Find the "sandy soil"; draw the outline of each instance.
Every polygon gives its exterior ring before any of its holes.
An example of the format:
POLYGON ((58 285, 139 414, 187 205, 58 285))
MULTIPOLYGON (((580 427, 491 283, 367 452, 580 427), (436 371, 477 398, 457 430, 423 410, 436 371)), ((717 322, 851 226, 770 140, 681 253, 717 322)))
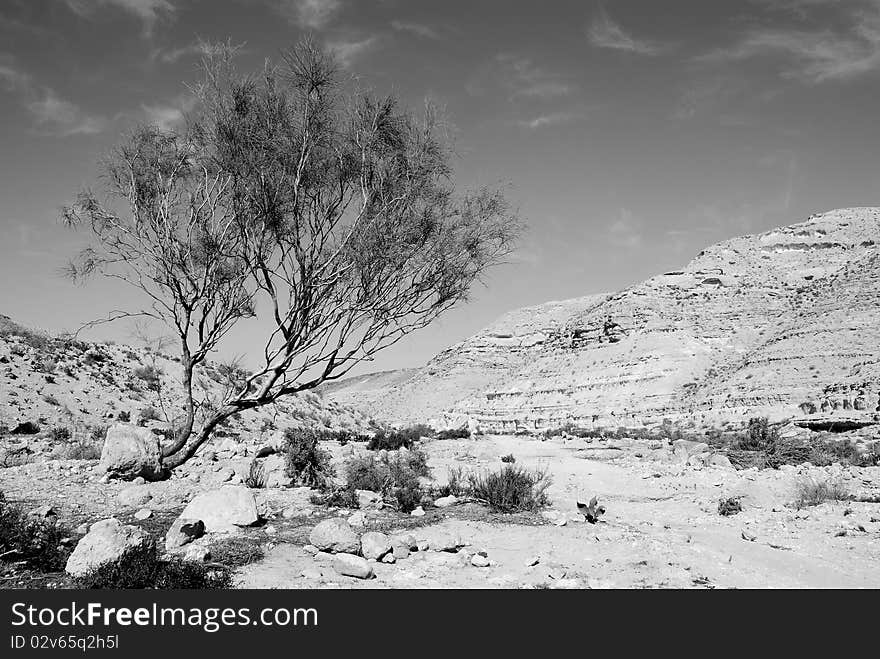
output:
MULTIPOLYGON (((510 516, 491 514, 477 503, 430 510, 422 519, 384 511, 367 514, 366 530, 408 531, 421 541, 453 534, 467 545, 457 553, 430 551, 416 552, 395 564, 374 564, 376 579, 364 581, 337 575, 330 561, 316 559, 303 549, 312 526, 327 515, 352 515, 352 510, 331 510, 310 504, 304 488, 255 491, 267 524, 241 533, 266 549, 265 559, 238 569, 237 584, 251 588, 429 588, 520 587, 723 588, 880 587, 880 503, 830 502, 798 511, 793 505, 797 483, 805 478, 838 480, 855 496, 880 502, 880 468, 804 467, 757 471, 680 464, 666 447, 651 449, 646 441, 539 440, 519 437, 485 437, 477 439, 423 442, 436 480, 444 481, 450 466, 480 469, 500 467, 500 456, 512 453, 521 466, 547 468, 553 476, 551 516, 567 519, 564 526, 532 514, 510 516), (596 495, 608 511, 597 525, 588 524, 577 514, 576 503, 596 495), (744 511, 726 518, 718 513, 719 499, 739 496, 744 511), (492 563, 487 568, 472 567, 470 556, 484 550, 492 563)), ((71 526, 114 515, 131 524, 134 511, 145 505, 156 512, 149 525, 168 524, 191 497, 212 485, 182 477, 140 486, 152 497, 147 504, 122 505, 118 494, 131 485, 99 482, 92 463, 84 461, 49 461, 0 470, 0 490, 31 505, 51 503, 71 526)), ((342 448, 331 446, 336 461, 341 460, 342 448)))

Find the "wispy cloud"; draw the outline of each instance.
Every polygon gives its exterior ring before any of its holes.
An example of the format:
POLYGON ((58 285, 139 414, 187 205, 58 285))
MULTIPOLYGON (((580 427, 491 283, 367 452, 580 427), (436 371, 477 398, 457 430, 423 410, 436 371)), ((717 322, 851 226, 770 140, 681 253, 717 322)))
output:
POLYGON ((630 249, 634 249, 640 247, 643 243, 643 222, 639 219, 627 208, 621 208, 617 216, 612 219, 606 226, 606 232, 608 241, 612 246, 630 249))
POLYGON ((391 27, 397 31, 410 33, 419 37, 437 40, 442 38, 440 31, 430 26, 420 23, 410 22, 406 21, 392 20, 391 27))
POLYGON ((512 98, 519 97, 545 98, 565 96, 576 90, 576 86, 562 76, 538 66, 529 58, 507 53, 503 53, 496 56, 489 65, 480 70, 467 84, 467 91, 474 95, 482 95, 492 88, 498 85, 506 89, 512 98))
POLYGON ((330 23, 342 7, 342 0, 278 0, 276 7, 289 21, 300 27, 309 29, 320 30, 330 23))
POLYGON ((153 104, 142 104, 141 109, 143 118, 146 122, 159 128, 164 131, 171 131, 179 128, 184 124, 186 113, 190 112, 195 106, 197 101, 193 94, 182 94, 165 103, 153 104))
POLYGON ((604 9, 600 9, 586 32, 591 43, 597 47, 624 51, 636 54, 652 56, 661 53, 664 48, 660 44, 644 40, 637 39, 625 31, 619 24, 612 20, 604 9))
POLYGON ((757 27, 749 29, 733 46, 715 50, 696 59, 702 62, 734 62, 758 57, 777 56, 783 60, 779 68, 781 76, 814 84, 828 81, 851 79, 880 69, 880 4, 875 0, 869 3, 855 2, 846 5, 829 2, 823 3, 810 0, 791 1, 785 6, 805 12, 809 7, 835 5, 848 12, 844 17, 844 26, 837 29, 823 26, 815 28, 787 28, 757 27))
POLYGON ((518 120, 514 123, 520 127, 532 130, 565 124, 584 118, 584 113, 564 112, 555 112, 538 115, 533 118, 518 120))
POLYGON ((17 68, 13 62, 7 59, 0 62, 0 80, 4 89, 8 92, 19 95, 22 105, 31 115, 38 131, 45 134, 64 136, 100 133, 105 127, 108 121, 102 116, 88 114, 75 104, 61 97, 49 87, 37 84, 29 74, 17 68))
POLYGON ((175 14, 175 8, 170 0, 64 0, 68 7, 77 14, 84 17, 90 17, 103 7, 115 8, 129 13, 141 21, 146 35, 150 35, 159 20, 172 18, 175 14))
POLYGON ((326 48, 332 53, 343 66, 347 68, 352 66, 356 60, 377 46, 380 40, 378 36, 374 35, 360 39, 350 39, 340 38, 328 40, 325 44, 326 48))

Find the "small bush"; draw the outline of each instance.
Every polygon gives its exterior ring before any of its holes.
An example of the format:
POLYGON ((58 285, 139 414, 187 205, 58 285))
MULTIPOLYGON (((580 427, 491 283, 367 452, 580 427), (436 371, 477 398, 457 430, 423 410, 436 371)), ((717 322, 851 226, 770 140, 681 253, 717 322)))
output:
POLYGON ((45 518, 27 515, 21 507, 7 502, 4 495, 0 492, 0 553, 4 560, 26 561, 29 566, 42 571, 56 571, 64 569, 70 549, 61 545, 61 540, 69 535, 54 517, 45 518))
POLYGON ((466 439, 471 437, 470 431, 461 427, 460 429, 448 429, 437 432, 435 438, 439 440, 460 439, 466 439))
POLYGON ((66 427, 54 427, 50 433, 50 437, 53 442, 66 442, 70 441, 72 434, 70 429, 66 427))
POLYGON ((347 488, 352 491, 359 489, 371 490, 393 498, 397 501, 399 509, 404 512, 409 512, 419 505, 424 494, 418 478, 430 476, 426 453, 416 450, 393 452, 379 459, 371 455, 354 457, 346 463, 345 471, 347 488))
POLYGON ((245 485, 250 488, 261 489, 266 487, 266 483, 267 477, 265 467, 261 461, 257 460, 253 460, 250 465, 249 471, 244 481, 245 485))
POLYGON ((551 482, 549 475, 543 471, 534 471, 507 464, 500 471, 480 474, 471 474, 469 479, 473 496, 485 502, 495 511, 506 513, 525 511, 534 511, 548 505, 549 501, 546 492, 551 482))
POLYGON ((501 462, 511 464, 516 462, 516 460, 513 454, 509 454, 501 457, 501 462))
POLYGON ((306 428, 294 429, 285 430, 284 441, 284 450, 286 462, 286 474, 295 481, 298 485, 311 487, 322 490, 326 489, 334 473, 329 454, 319 447, 320 434, 311 429, 306 428))
POLYGON ((120 411, 117 416, 117 420, 121 422, 127 423, 130 422, 130 413, 127 411, 120 411))
POLYGON ((44 402, 50 405, 57 406, 61 406, 61 402, 59 401, 57 397, 51 394, 47 394, 42 397, 44 402))
POLYGON ((719 500, 718 513, 723 516, 730 516, 742 512, 742 506, 739 497, 732 497, 730 498, 719 500))
POLYGON ((818 505, 827 501, 841 501, 851 499, 851 496, 843 485, 837 482, 828 480, 822 481, 810 479, 804 479, 796 482, 796 491, 795 506, 799 509, 818 505))
POLYGON ((133 552, 120 561, 102 566, 76 580, 77 588, 94 589, 219 589, 231 587, 231 576, 228 570, 176 558, 161 560, 157 548, 151 547, 139 552, 133 552))
POLYGON ((468 496, 472 494, 467 476, 461 467, 449 468, 447 483, 439 488, 439 496, 444 497, 452 495, 457 497, 468 496))
POLYGON ((147 366, 138 367, 133 370, 134 377, 142 381, 148 390, 153 391, 159 391, 161 388, 161 379, 162 371, 159 369, 151 365, 145 365, 147 366))
POLYGON ((142 425, 149 421, 157 421, 161 419, 160 413, 155 407, 151 406, 147 406, 140 411, 139 416, 139 424, 142 425))
POLYGON ((345 508, 358 509, 359 503, 354 487, 345 486, 341 488, 335 488, 324 494, 311 495, 310 502, 315 505, 324 505, 345 508))

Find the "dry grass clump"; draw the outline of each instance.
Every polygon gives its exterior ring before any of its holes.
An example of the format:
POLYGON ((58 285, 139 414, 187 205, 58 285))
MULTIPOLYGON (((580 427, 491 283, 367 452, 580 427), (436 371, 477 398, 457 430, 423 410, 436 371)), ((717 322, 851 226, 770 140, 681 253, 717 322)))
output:
POLYGON ((794 504, 799 509, 816 506, 828 501, 843 501, 852 499, 850 494, 841 483, 831 480, 817 480, 809 478, 799 480, 796 484, 796 496, 794 504))
POLYGON ((286 460, 286 474, 295 481, 297 485, 311 487, 321 490, 327 489, 335 473, 328 453, 319 447, 321 436, 320 432, 307 428, 290 428, 285 431, 283 452, 286 460))
POLYGON ((371 490, 395 500, 401 512, 409 512, 420 505, 425 494, 418 478, 430 476, 430 470, 427 464, 427 455, 419 450, 402 451, 390 452, 380 458, 372 455, 357 456, 349 460, 345 465, 346 487, 351 494, 358 489, 371 490))
POLYGON ((62 540, 69 535, 64 527, 60 525, 54 516, 44 517, 29 515, 18 505, 8 502, 0 491, 0 560, 8 561, 13 560, 26 562, 28 566, 38 570, 49 572, 61 570, 65 565, 70 552, 70 547, 63 545, 62 540))

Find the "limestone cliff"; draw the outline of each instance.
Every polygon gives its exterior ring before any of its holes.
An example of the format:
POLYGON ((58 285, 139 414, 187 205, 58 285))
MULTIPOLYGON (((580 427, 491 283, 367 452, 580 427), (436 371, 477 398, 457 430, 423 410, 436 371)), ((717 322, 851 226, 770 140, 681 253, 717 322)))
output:
POLYGON ((329 394, 338 400, 361 405, 378 417, 399 422, 437 418, 456 423, 465 418, 489 431, 535 430, 571 422, 583 426, 634 426, 670 420, 706 426, 740 422, 755 415, 795 419, 806 425, 872 424, 877 414, 880 379, 880 208, 853 208, 814 215, 801 223, 756 235, 735 238, 709 247, 681 270, 665 273, 613 294, 550 303, 509 313, 490 327, 437 355, 423 368, 395 377, 386 374, 372 385, 339 382, 329 394))

